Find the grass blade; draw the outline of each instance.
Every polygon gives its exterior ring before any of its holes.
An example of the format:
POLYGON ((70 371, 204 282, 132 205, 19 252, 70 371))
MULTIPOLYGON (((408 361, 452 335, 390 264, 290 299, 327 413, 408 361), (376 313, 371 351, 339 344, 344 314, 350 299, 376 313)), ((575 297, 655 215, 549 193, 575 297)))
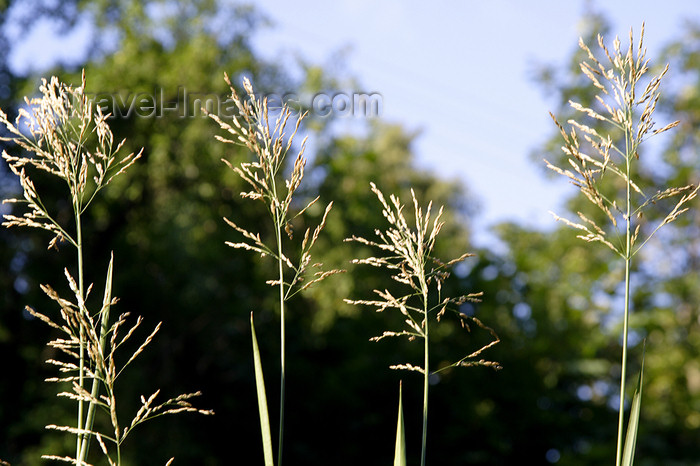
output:
POLYGON ((398 412, 397 428, 395 450, 394 466, 406 466, 406 449, 404 423, 402 401, 402 383, 400 383, 399 407, 398 412))
POLYGON ((253 315, 251 312, 251 325, 253 349, 257 394, 264 454, 265 466, 274 466, 268 409, 262 366, 256 334, 253 321, 253 315))
MULTIPOLYGON (((107 273, 102 308, 100 312, 101 316, 100 333, 100 341, 99 339, 100 348, 105 348, 107 334, 109 333, 109 327, 110 309, 112 301, 113 265, 113 251, 110 256, 110 260, 107 273)), ((93 401, 89 402, 88 411, 85 423, 85 431, 92 431, 93 428, 96 405, 93 401)), ((91 393, 92 399, 97 399, 99 392, 99 380, 105 375, 98 372, 98 377, 93 379, 91 393)), ((88 456, 90 444, 89 440, 84 440, 81 445, 80 456, 79 460, 84 460, 88 456)))
POLYGON ((641 408, 642 387, 643 383, 644 354, 645 350, 644 349, 640 372, 637 385, 633 397, 623 453, 622 466, 632 466, 634 461, 634 456, 636 445, 639 419, 641 408))

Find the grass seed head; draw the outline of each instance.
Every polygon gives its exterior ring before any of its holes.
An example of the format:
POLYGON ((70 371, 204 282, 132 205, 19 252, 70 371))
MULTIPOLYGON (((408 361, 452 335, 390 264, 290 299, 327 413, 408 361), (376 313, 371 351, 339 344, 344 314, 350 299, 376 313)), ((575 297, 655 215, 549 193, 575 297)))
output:
MULTIPOLYGON (((354 236, 346 239, 376 248, 382 255, 359 259, 354 259, 351 263, 368 265, 389 270, 392 280, 407 288, 404 295, 396 296, 388 290, 374 290, 379 300, 344 300, 350 304, 374 307, 378 313, 390 309, 397 309, 405 318, 406 329, 402 331, 387 331, 369 340, 378 341, 388 337, 406 337, 410 340, 427 337, 429 314, 434 313, 438 322, 449 311, 460 316, 462 322, 469 318, 458 312, 459 306, 467 301, 478 299, 483 293, 473 293, 453 298, 441 297, 442 285, 449 276, 449 267, 473 255, 466 253, 446 263, 434 257, 433 252, 439 234, 444 224, 442 218, 444 211, 443 206, 432 219, 432 201, 423 209, 417 199, 415 192, 411 189, 411 199, 413 206, 414 221, 409 223, 404 214, 404 206, 397 195, 389 195, 389 201, 375 184, 371 183, 370 188, 377 197, 388 227, 375 230, 377 240, 354 236), (437 305, 428 304, 437 299, 437 305), (431 296, 437 291, 437 298, 431 296)), ((470 360, 500 341, 493 330, 479 323, 484 329, 488 329, 494 338, 492 342, 448 367, 463 366, 465 361, 470 360)), ((397 364, 390 368, 425 373, 428 368, 417 367, 410 364, 397 364)), ((492 367, 497 367, 498 363, 492 363, 492 367)))
MULTIPOLYGON (((651 77, 641 93, 637 90, 649 69, 649 61, 646 57, 646 49, 643 45, 644 24, 636 47, 631 29, 628 48, 623 52, 620 40, 616 38, 613 43, 612 52, 606 47, 602 36, 598 36, 598 45, 606 57, 599 60, 581 38, 578 45, 586 52, 587 57, 580 65, 582 72, 598 91, 595 100, 600 108, 590 108, 570 100, 571 107, 580 114, 580 119, 572 119, 567 122, 570 127, 570 132, 550 113, 564 141, 563 152, 571 169, 564 169, 545 160, 548 168, 569 179, 594 206, 605 214, 609 224, 597 224, 579 211, 580 222, 570 221, 554 215, 555 219, 587 233, 578 237, 589 242, 600 242, 623 257, 631 257, 663 226, 673 221, 686 210, 685 205, 697 196, 698 187, 691 185, 680 188, 671 188, 658 192, 654 195, 647 195, 632 177, 632 166, 639 158, 639 147, 650 137, 667 131, 678 125, 678 120, 656 130, 653 115, 660 97, 660 82, 669 69, 668 65, 656 76, 651 77), (620 225, 632 220, 632 214, 622 211, 619 206, 625 206, 627 201, 609 196, 607 188, 603 187, 606 173, 637 194, 639 201, 636 213, 663 198, 679 196, 679 200, 662 221, 639 243, 640 224, 632 226, 632 244, 635 248, 628 251, 622 241, 609 241, 610 237, 620 238, 625 235, 619 230, 620 225), (584 123, 585 117, 592 118, 606 126, 607 130, 584 123), (578 133, 582 135, 587 147, 581 147, 578 133)), ((637 215, 637 220, 641 222, 641 216, 637 215)))

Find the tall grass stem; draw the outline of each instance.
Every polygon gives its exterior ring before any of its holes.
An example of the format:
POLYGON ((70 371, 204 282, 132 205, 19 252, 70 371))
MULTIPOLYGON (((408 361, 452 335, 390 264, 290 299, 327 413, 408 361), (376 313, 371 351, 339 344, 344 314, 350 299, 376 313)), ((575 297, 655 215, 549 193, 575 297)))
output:
MULTIPOLYGON (((84 270, 82 240, 82 232, 80 208, 75 198, 73 204, 76 226, 77 259, 78 263, 78 284, 80 297, 80 301, 84 303, 84 270)), ((81 390, 84 389, 85 379, 84 381, 85 367, 85 339, 84 330, 81 325, 80 331, 79 352, 79 386, 81 390)), ((76 458, 82 460, 81 453, 84 443, 89 441, 89 437, 84 433, 79 432, 76 438, 76 458)), ((80 431, 83 425, 84 411, 84 402, 81 397, 78 401, 77 427, 80 431)), ((84 305, 81 305, 80 313, 85 313, 84 305)))
POLYGON ((427 449, 428 414, 430 365, 429 367, 429 345, 428 298, 428 292, 427 285, 424 280, 421 280, 421 286, 423 290, 424 317, 423 324, 425 334, 424 341, 424 366, 423 409, 422 432, 421 455, 421 466, 425 466, 427 449))
POLYGON ((284 434, 285 389, 286 381, 286 337, 285 330, 286 326, 285 319, 285 300, 284 279, 282 241, 282 224, 278 222, 276 231, 278 250, 279 293, 280 305, 280 374, 279 429, 278 452, 278 466, 282 466, 284 434))
POLYGON ((625 260, 625 294, 624 303, 623 334, 620 385, 620 397, 618 419, 617 445, 616 450, 616 466, 620 466, 622 458, 623 446, 624 414, 624 410, 626 390, 627 356, 630 306, 630 275, 632 246, 631 241, 631 182, 630 163, 633 156, 630 152, 630 136, 626 130, 626 173, 627 177, 626 190, 626 213, 625 217, 626 233, 625 260))

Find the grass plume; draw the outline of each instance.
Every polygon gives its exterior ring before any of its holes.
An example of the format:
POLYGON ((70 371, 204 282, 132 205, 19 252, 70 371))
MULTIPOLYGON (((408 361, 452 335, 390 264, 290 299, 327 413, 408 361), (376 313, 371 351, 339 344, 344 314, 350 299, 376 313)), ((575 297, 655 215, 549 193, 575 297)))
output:
POLYGON ((643 44, 644 24, 636 46, 631 29, 628 48, 623 50, 619 38, 615 38, 611 51, 605 44, 602 36, 598 35, 598 45, 604 56, 600 61, 582 39, 579 44, 588 57, 579 65, 581 70, 596 88, 595 104, 589 108, 570 100, 570 106, 580 114, 579 119, 568 120, 568 130, 552 115, 564 141, 563 151, 568 158, 568 168, 562 168, 545 160, 549 168, 569 179, 604 216, 607 221, 597 222, 578 211, 579 221, 572 221, 554 215, 556 219, 582 232, 578 237, 585 241, 602 243, 621 257, 625 264, 625 291, 623 329, 622 367, 617 442, 616 465, 620 466, 622 460, 626 379, 630 305, 630 273, 633 258, 659 229, 675 220, 688 209, 687 203, 696 197, 700 186, 691 185, 667 188, 651 194, 644 191, 634 177, 641 144, 649 138, 669 130, 678 125, 677 121, 656 129, 653 115, 660 97, 660 82, 668 70, 668 65, 657 75, 650 78, 644 87, 641 82, 649 70, 649 64, 643 44), (674 206, 664 214, 663 219, 649 231, 641 229, 644 210, 666 198, 677 198, 674 206), (617 199, 608 193, 617 191, 619 185, 623 185, 624 197, 617 199), (597 129, 601 124, 606 130, 597 129))
POLYGON ((415 227, 410 226, 403 212, 404 206, 397 196, 391 195, 388 201, 375 184, 371 182, 371 189, 377 197, 382 207, 382 212, 390 227, 384 230, 376 229, 377 241, 355 236, 347 239, 376 248, 381 251, 380 255, 362 259, 355 259, 351 262, 387 269, 391 274, 392 279, 405 287, 408 291, 402 296, 395 296, 388 290, 374 290, 379 300, 344 300, 351 304, 375 307, 377 312, 395 308, 404 316, 406 328, 400 331, 385 331, 382 335, 371 338, 374 342, 389 337, 407 337, 411 340, 422 339, 424 346, 424 359, 422 367, 407 363, 392 365, 392 369, 415 371, 423 374, 423 422, 421 464, 425 464, 427 439, 428 397, 430 370, 430 317, 433 316, 439 322, 446 312, 455 313, 463 327, 469 329, 470 324, 474 324, 490 333, 493 339, 488 344, 439 370, 441 371, 451 367, 485 366, 501 369, 498 363, 479 358, 482 353, 500 341, 496 333, 475 317, 471 317, 459 312, 459 306, 469 301, 477 302, 483 293, 472 293, 455 297, 441 297, 442 285, 449 276, 450 267, 473 255, 466 253, 446 263, 432 256, 437 237, 444 224, 441 220, 443 208, 432 218, 432 202, 424 209, 420 206, 413 190, 411 191, 415 220, 415 227))
MULTIPOLYGON (((222 160, 250 186, 251 190, 240 194, 243 198, 262 201, 270 217, 275 233, 274 242, 268 245, 259 233, 253 233, 224 217, 225 222, 243 237, 243 241, 225 243, 231 247, 253 251, 263 257, 268 256, 277 260, 278 272, 277 278, 266 281, 269 285, 277 287, 279 292, 280 318, 280 407, 278 453, 278 466, 282 464, 283 451, 286 362, 285 303, 294 295, 340 270, 323 271, 320 264, 311 264, 311 251, 325 225, 327 217, 332 207, 332 202, 326 206, 321 222, 312 230, 307 228, 301 240, 298 262, 293 262, 283 246, 285 236, 293 240, 292 221, 317 202, 318 198, 312 200, 297 212, 293 212, 293 198, 303 179, 306 162, 304 155, 306 138, 302 141, 294 159, 291 173, 285 178, 286 157, 293 148, 295 138, 305 114, 299 115, 295 122, 291 122, 292 111, 285 103, 275 120, 270 114, 267 99, 257 97, 248 78, 243 81, 245 97, 241 98, 225 74, 225 79, 231 90, 231 98, 238 110, 238 115, 233 117, 231 125, 214 114, 209 115, 230 137, 215 136, 220 142, 245 146, 253 155, 253 160, 235 165, 227 160, 222 160)), ((261 426, 269 421, 261 418, 261 426)), ((260 386, 257 393, 264 393, 260 386)))
POLYGON ((64 273, 73 296, 68 299, 61 297, 50 285, 42 285, 40 289, 60 308, 60 320, 26 307, 29 313, 58 331, 62 335, 47 344, 60 352, 62 358, 46 361, 59 371, 60 375, 46 380, 71 387, 57 395, 75 401, 77 405, 76 425, 72 426, 47 425, 47 429, 70 433, 76 437, 75 457, 45 454, 44 458, 80 465, 86 465, 90 441, 93 436, 110 465, 121 465, 121 445, 133 428, 146 420, 166 414, 191 411, 207 414, 212 412, 193 408, 187 400, 200 393, 182 395, 156 404, 157 391, 147 399, 142 397, 142 406, 126 428, 120 427, 114 385, 121 372, 146 348, 160 328, 159 323, 122 366, 115 362, 115 352, 135 334, 142 321, 141 317, 124 333, 128 312, 110 324, 110 310, 117 301, 112 294, 113 256, 109 263, 102 303, 99 310, 90 309, 87 303, 92 286, 85 287, 84 238, 82 232, 82 216, 99 191, 136 161, 142 153, 119 155, 125 140, 115 144, 113 134, 100 107, 94 106, 85 94, 86 78, 83 72, 81 86, 75 87, 62 83, 55 77, 41 80, 40 97, 25 100, 26 107, 20 108, 18 116, 12 123, 1 109, 0 122, 10 135, 2 140, 15 143, 22 151, 20 155, 2 154, 13 173, 19 177, 24 198, 3 200, 4 202, 27 207, 21 215, 5 214, 3 226, 39 228, 52 234, 49 249, 65 241, 76 248, 77 256, 77 277, 73 276, 66 267, 64 273), (64 181, 67 186, 73 213, 73 225, 60 224, 41 197, 41 186, 36 186, 32 178, 35 171, 43 171, 64 181), (98 407, 104 412, 111 422, 113 432, 106 434, 92 429, 98 407), (111 453, 110 444, 117 451, 111 453))

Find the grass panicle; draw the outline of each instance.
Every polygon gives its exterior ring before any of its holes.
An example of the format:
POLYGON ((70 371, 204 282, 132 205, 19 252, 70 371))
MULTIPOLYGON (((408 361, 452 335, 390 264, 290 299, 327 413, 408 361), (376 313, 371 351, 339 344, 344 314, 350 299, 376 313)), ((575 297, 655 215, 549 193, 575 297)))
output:
MULTIPOLYGON (((625 294, 623 328, 623 342, 616 461, 617 466, 622 463, 627 358, 630 305, 630 273, 633 257, 661 228, 677 219, 687 208, 688 202, 696 198, 700 185, 690 185, 659 190, 651 194, 634 179, 642 143, 652 136, 668 131, 677 125, 678 120, 656 129, 653 115, 660 97, 660 82, 669 69, 668 65, 657 75, 646 79, 650 64, 643 44, 644 30, 644 24, 636 47, 631 29, 628 48, 623 50, 619 38, 614 39, 612 50, 607 48, 602 36, 598 35, 598 45, 604 56, 601 60, 581 39, 579 44, 588 57, 579 66, 598 91, 594 105, 586 107, 576 102, 570 101, 570 106, 580 114, 580 118, 568 120, 568 129, 552 115, 564 141, 563 151, 568 158, 568 168, 563 168, 544 160, 549 168, 569 179, 596 208, 603 213, 606 221, 598 223, 582 212, 578 212, 579 221, 571 221, 554 215, 556 219, 582 232, 578 237, 585 241, 602 243, 625 261, 625 294), (661 221, 650 228, 643 227, 644 210, 667 198, 676 198, 674 206, 664 213, 661 221), (609 193, 618 191, 617 186, 623 186, 624 197, 616 198, 609 193), (601 125, 607 129, 595 129, 601 125)), ((634 453, 626 449, 625 460, 630 462, 634 453)), ((627 440, 634 442, 636 437, 627 440)))
MULTIPOLYGON (((127 324, 128 313, 121 314, 113 323, 109 324, 110 308, 119 301, 111 295, 111 282, 113 263, 111 259, 109 266, 107 283, 101 309, 96 313, 82 311, 83 307, 78 303, 78 291, 74 280, 66 269, 65 275, 75 295, 73 300, 61 298, 50 286, 43 285, 42 290, 60 307, 61 324, 27 306, 27 312, 61 332, 62 336, 50 341, 48 345, 60 351, 65 358, 47 360, 47 364, 55 365, 61 376, 49 378, 46 382, 69 383, 72 390, 60 392, 57 396, 85 402, 91 406, 99 407, 109 418, 113 431, 108 434, 91 430, 92 418, 87 419, 84 429, 65 426, 49 425, 45 428, 79 435, 93 435, 110 465, 121 465, 121 446, 133 429, 146 421, 163 415, 184 412, 197 412, 203 414, 214 414, 210 411, 198 409, 192 406, 189 400, 202 394, 200 392, 185 394, 160 402, 155 402, 161 390, 156 391, 147 398, 141 396, 141 407, 125 427, 120 427, 115 390, 117 380, 123 372, 146 348, 160 329, 160 323, 146 336, 138 347, 122 365, 115 362, 117 351, 134 336, 143 320, 140 316, 133 324, 127 324), (78 362, 81 345, 81 336, 84 349, 90 363, 84 369, 84 379, 97 381, 102 387, 103 396, 96 391, 89 391, 81 387, 78 362)), ((42 458, 67 461, 80 464, 73 458, 45 454, 42 458)), ((79 462, 84 463, 85 457, 79 462)))
POLYGON ((432 219, 432 202, 424 209, 420 206, 413 190, 411 190, 416 227, 411 226, 404 215, 404 206, 396 195, 391 195, 388 201, 376 185, 371 182, 371 189, 377 197, 382 207, 382 214, 390 226, 384 230, 376 229, 377 240, 372 240, 356 236, 346 239, 377 248, 381 255, 351 261, 356 264, 364 264, 389 270, 392 279, 407 289, 406 294, 396 297, 388 290, 374 290, 379 300, 344 300, 350 304, 372 306, 379 312, 394 308, 404 316, 406 327, 400 331, 385 331, 382 335, 371 338, 374 342, 389 337, 406 337, 410 340, 422 339, 424 344, 424 361, 422 367, 407 363, 392 365, 392 369, 415 371, 423 374, 424 384, 422 455, 420 464, 425 464, 427 435, 429 377, 431 373, 429 361, 430 316, 439 322, 446 312, 451 312, 458 317, 463 327, 469 328, 472 323, 488 331, 493 338, 491 342, 455 362, 440 369, 440 372, 452 367, 486 366, 499 369, 499 363, 477 358, 486 350, 500 341, 496 333, 476 318, 459 312, 459 307, 468 301, 477 302, 483 293, 472 293, 456 297, 441 297, 442 285, 449 276, 450 267, 473 255, 466 253, 444 264, 432 255, 437 237, 444 224, 441 219, 443 208, 432 219))
POLYGON ((81 86, 75 88, 61 82, 55 77, 41 82, 40 97, 25 100, 26 107, 21 108, 15 122, 9 122, 6 114, 0 110, 0 120, 9 135, 2 140, 15 143, 21 150, 20 155, 2 154, 13 173, 19 177, 23 198, 3 201, 27 208, 21 215, 5 214, 3 226, 40 228, 52 234, 49 249, 65 241, 77 249, 77 277, 63 269, 72 295, 69 299, 62 297, 50 285, 41 285, 41 289, 60 308, 60 318, 54 318, 28 307, 26 312, 57 330, 61 335, 47 344, 62 356, 46 361, 57 368, 60 376, 46 379, 70 388, 59 393, 59 397, 71 399, 77 403, 76 426, 46 425, 47 429, 65 432, 76 436, 75 457, 45 454, 44 458, 80 465, 86 465, 91 437, 95 439, 110 465, 121 465, 121 445, 133 428, 145 421, 163 415, 189 411, 207 414, 212 412, 194 408, 188 400, 200 392, 181 395, 163 402, 156 402, 157 391, 146 399, 142 397, 142 406, 126 427, 120 427, 115 389, 117 379, 124 369, 146 348, 160 328, 159 323, 123 365, 115 363, 116 351, 134 335, 143 320, 139 317, 125 332, 128 313, 124 313, 110 324, 111 310, 118 300, 112 295, 113 256, 109 263, 102 302, 99 310, 90 309, 87 303, 92 286, 85 287, 84 239, 82 233, 81 217, 101 189, 135 162, 141 154, 118 155, 125 141, 116 144, 105 114, 88 99, 85 93, 86 78, 83 71, 81 86), (49 210, 32 178, 36 170, 58 177, 66 183, 74 216, 72 225, 61 224, 55 219, 59 217, 49 210), (98 407, 110 421, 114 431, 108 434, 92 430, 98 407))
POLYGON ((612 53, 606 46, 602 36, 598 36, 598 44, 608 61, 599 61, 589 47, 581 40, 579 44, 589 57, 580 64, 581 69, 599 91, 594 108, 589 108, 570 100, 570 106, 581 114, 581 121, 570 119, 566 128, 550 113, 564 140, 563 151, 568 158, 568 168, 562 168, 546 160, 547 167, 569 179, 608 220, 608 224, 598 224, 581 212, 577 212, 580 221, 572 221, 552 214, 557 220, 583 232, 579 237, 585 241, 602 243, 623 258, 633 257, 660 228, 672 222, 687 210, 686 204, 697 196, 700 185, 673 187, 649 193, 642 189, 633 178, 634 165, 639 158, 639 147, 649 138, 678 126, 678 120, 657 129, 653 116, 660 94, 660 82, 669 69, 668 65, 657 75, 649 79, 641 94, 638 88, 649 69, 649 64, 643 44, 644 28, 642 24, 642 31, 636 49, 631 30, 629 48, 623 54, 619 38, 614 40, 612 53), (678 198, 675 204, 657 225, 640 238, 643 210, 666 198, 678 198), (616 180, 621 182, 629 192, 630 201, 635 201, 627 211, 627 199, 614 199, 609 197, 606 184, 615 186, 616 180), (587 117, 607 125, 608 131, 604 132, 584 123, 587 117), (627 221, 639 220, 630 233, 630 251, 625 243, 627 221))
MULTIPOLYGON (((317 202, 318 198, 313 199, 297 212, 293 212, 294 195, 301 184, 304 174, 306 159, 304 155, 306 138, 302 141, 294 159, 291 173, 285 177, 286 159, 292 149, 302 121, 306 114, 299 115, 293 124, 291 120, 293 112, 285 103, 276 119, 270 114, 267 99, 256 96, 251 83, 247 78, 242 81, 246 97, 240 97, 226 74, 225 79, 231 90, 231 99, 239 111, 230 124, 214 114, 209 114, 229 136, 215 136, 220 142, 245 146, 252 154, 254 159, 235 165, 227 160, 222 160, 250 186, 251 190, 240 194, 244 198, 262 201, 271 219, 275 234, 275 242, 268 244, 259 233, 253 233, 226 218, 225 222, 242 236, 242 241, 225 243, 231 247, 253 251, 263 257, 268 256, 276 259, 278 267, 277 277, 266 282, 279 289, 280 317, 280 408, 278 454, 278 466, 282 463, 284 428, 284 414, 286 367, 285 303, 294 295, 331 275, 342 272, 338 270, 323 271, 321 263, 311 263, 311 251, 325 225, 327 217, 332 207, 332 202, 326 206, 321 222, 313 230, 307 229, 302 238, 297 261, 293 262, 283 246, 284 237, 293 238, 292 220, 302 214, 317 202)), ((264 393, 264 387, 258 387, 258 394, 264 393)), ((267 420, 261 418, 261 425, 266 425, 267 420)))
POLYGON ((107 122, 109 115, 103 114, 100 106, 94 106, 85 94, 85 74, 83 73, 81 86, 76 88, 60 82, 55 76, 49 80, 43 79, 39 89, 41 97, 25 98, 26 107, 21 107, 14 122, 9 121, 7 116, 0 108, 0 122, 10 134, 0 140, 16 143, 24 152, 16 157, 4 150, 2 155, 13 173, 19 177, 24 198, 5 199, 2 203, 17 203, 27 205, 27 210, 20 217, 10 214, 4 215, 3 226, 25 226, 45 229, 54 235, 48 247, 55 246, 64 239, 77 248, 81 246, 79 232, 71 233, 54 219, 54 215, 48 211, 30 176, 29 168, 39 170, 58 177, 67 183, 73 208, 77 217, 85 211, 99 191, 109 184, 112 179, 122 173, 140 157, 141 153, 117 156, 125 141, 114 143, 114 137, 107 122))

